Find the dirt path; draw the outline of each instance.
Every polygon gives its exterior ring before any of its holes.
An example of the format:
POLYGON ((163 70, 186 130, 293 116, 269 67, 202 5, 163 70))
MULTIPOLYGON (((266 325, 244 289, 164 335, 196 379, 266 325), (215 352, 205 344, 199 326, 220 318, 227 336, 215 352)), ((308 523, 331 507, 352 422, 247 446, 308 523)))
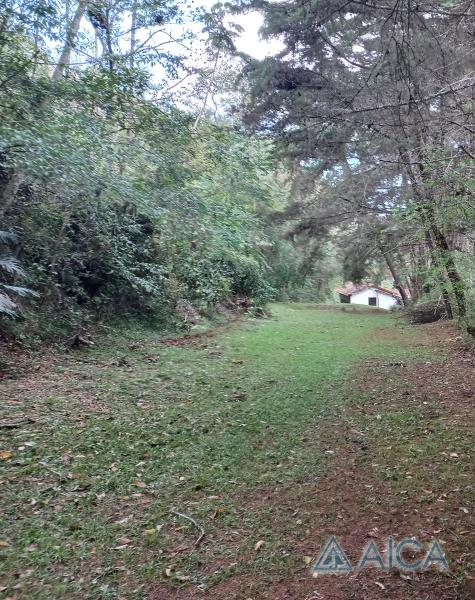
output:
MULTIPOLYGON (((333 458, 323 475, 291 486, 260 490, 238 498, 242 513, 271 511, 275 538, 286 539, 286 552, 298 558, 293 573, 266 573, 258 563, 258 551, 246 553, 239 541, 253 534, 244 528, 227 536, 228 553, 248 562, 249 572, 232 577, 203 592, 187 586, 178 591, 159 584, 149 596, 149 600, 205 598, 211 600, 373 600, 387 598, 402 600, 458 600, 475 598, 475 581, 473 531, 473 428, 475 421, 475 360, 473 354, 466 350, 457 331, 449 323, 420 326, 413 345, 439 349, 438 360, 398 362, 385 361, 362 364, 350 382, 359 402, 349 406, 321 435, 333 458), (357 565, 364 547, 372 540, 385 559, 385 542, 390 535, 396 540, 415 537, 423 543, 438 539, 451 566, 448 573, 441 573, 434 567, 425 572, 406 573, 396 569, 388 572, 370 568, 348 575, 312 575, 310 567, 314 562, 316 549, 322 550, 325 540, 335 534, 353 564, 357 565), (297 536, 289 528, 289 520, 305 525, 297 536)), ((400 341, 396 330, 382 328, 376 335, 400 341)), ((210 547, 208 569, 218 568, 210 547)), ((414 560, 425 553, 411 556, 414 560)))
POLYGON ((0 598, 14 600, 359 600, 469 600, 474 570, 471 530, 473 526, 474 356, 464 349, 460 335, 448 324, 413 328, 387 314, 367 311, 318 310, 315 305, 275 305, 270 319, 244 321, 211 334, 164 342, 155 331, 133 330, 98 341, 95 347, 47 357, 18 376, 0 382, 2 415, 0 431, 0 598), (336 536, 353 564, 357 564, 364 546, 372 540, 382 554, 388 535, 398 540, 415 536, 422 544, 438 539, 449 559, 450 571, 441 574, 435 567, 419 573, 367 569, 347 575, 312 575, 311 566, 331 535, 336 536))

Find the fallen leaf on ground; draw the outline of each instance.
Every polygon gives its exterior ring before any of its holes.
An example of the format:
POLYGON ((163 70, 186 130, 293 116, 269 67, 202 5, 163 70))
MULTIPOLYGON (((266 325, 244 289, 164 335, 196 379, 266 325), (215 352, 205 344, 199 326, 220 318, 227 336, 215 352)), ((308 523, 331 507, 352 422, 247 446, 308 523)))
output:
POLYGON ((122 537, 124 538, 120 538, 117 540, 119 544, 123 545, 127 545, 131 543, 132 540, 126 537, 122 537))
POLYGON ((147 484, 139 480, 133 480, 132 483, 134 485, 137 487, 142 488, 142 489, 147 487, 147 484))

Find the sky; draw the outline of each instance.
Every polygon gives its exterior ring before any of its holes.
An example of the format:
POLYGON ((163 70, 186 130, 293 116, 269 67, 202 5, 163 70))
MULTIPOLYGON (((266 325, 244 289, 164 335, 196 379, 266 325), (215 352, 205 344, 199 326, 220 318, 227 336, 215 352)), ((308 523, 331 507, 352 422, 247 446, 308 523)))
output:
MULTIPOLYGON (((270 55, 277 53, 282 48, 282 44, 277 40, 262 40, 259 34, 259 30, 263 22, 263 16, 255 10, 246 14, 238 15, 234 15, 227 20, 239 24, 244 30, 236 41, 236 44, 239 51, 245 52, 258 59, 262 59, 270 55)), ((197 6, 209 10, 216 4, 216 0, 201 0, 197 6)))
MULTIPOLYGON (((210 69, 210 56, 206 54, 206 36, 202 33, 203 25, 193 20, 190 13, 190 19, 186 18, 186 8, 183 23, 179 24, 169 24, 164 27, 175 39, 180 39, 186 31, 192 31, 194 39, 186 40, 182 44, 171 42, 165 34, 159 34, 153 38, 153 43, 165 43, 164 49, 174 54, 185 56, 188 67, 210 69)), ((229 23, 237 23, 244 29, 234 41, 238 50, 248 54, 257 59, 262 59, 267 56, 275 54, 282 49, 282 44, 277 40, 263 40, 258 32, 264 20, 256 10, 248 13, 239 15, 233 15, 225 20, 229 23)), ((173 87, 173 93, 178 97, 186 94, 180 94, 181 91, 185 91, 185 84, 189 89, 193 87, 193 77, 187 78, 185 83, 180 83, 184 73, 179 73, 177 78, 167 82, 173 87)), ((152 75, 152 82, 156 84, 162 84, 167 78, 164 70, 160 65, 148 66, 148 69, 152 75)), ((203 8, 208 11, 216 4, 216 0, 191 0, 190 6, 194 9, 203 8)), ((83 17, 80 30, 91 40, 94 35, 94 30, 89 20, 83 17)), ((153 29, 142 29, 137 32, 137 46, 146 41, 153 29)), ((78 48, 71 64, 81 65, 87 58, 78 48)), ((127 30, 130 26, 130 15, 124 17, 123 29, 127 30)), ((121 39, 126 50, 131 41, 128 35, 121 39)), ((223 65, 225 60, 230 61, 229 57, 222 57, 223 65)), ((236 61, 236 68, 239 68, 237 59, 232 59, 236 61)))
POLYGON ((244 30, 241 34, 236 43, 239 50, 245 52, 258 59, 262 59, 269 55, 273 55, 280 51, 283 47, 282 43, 277 40, 262 40, 259 34, 259 30, 262 25, 263 17, 257 12, 254 11, 247 14, 232 17, 232 21, 236 22, 242 26, 244 30))
MULTIPOLYGON (((263 22, 262 16, 257 11, 253 11, 246 14, 238 15, 234 15, 228 18, 226 22, 231 22, 238 23, 243 29, 243 31, 236 40, 236 44, 239 51, 245 52, 258 59, 261 59, 278 52, 282 48, 282 44, 277 40, 264 40, 260 37, 259 30, 263 22)), ((196 49, 194 52, 198 57, 200 41, 204 48, 204 38, 200 34, 203 25, 192 21, 191 16, 189 22, 185 15, 184 24, 175 24, 167 26, 167 29, 178 39, 185 30, 193 31, 197 38, 194 42, 196 49)), ((193 3, 193 9, 202 8, 209 10, 216 4, 216 0, 202 0, 198 3, 193 3)), ((81 30, 93 35, 93 29, 88 19, 83 18, 81 25, 81 30)), ((138 32, 138 42, 140 43, 141 32, 138 32)), ((177 47, 176 52, 183 51, 183 48, 177 47)), ((142 32, 142 36, 147 36, 147 32, 142 32)), ((125 21, 123 26, 128 27, 125 21)), ((194 49, 190 47, 190 53, 194 49)))
MULTIPOLYGON (((283 44, 278 40, 262 40, 259 31, 263 23, 263 16, 255 10, 242 15, 233 15, 226 19, 225 23, 236 23, 244 29, 234 41, 238 50, 255 58, 260 59, 276 54, 283 48, 283 44)), ((206 38, 201 32, 203 27, 202 23, 187 22, 173 31, 174 36, 179 37, 186 30, 191 30, 195 35, 194 39, 184 43, 189 48, 188 65, 197 68, 210 68, 210 58, 205 54, 206 44, 206 38)), ((227 104, 227 96, 217 94, 212 97, 218 105, 213 106, 220 113, 222 107, 227 104)), ((180 90, 193 83, 193 77, 184 84, 179 83, 174 89, 177 93, 176 103, 182 106, 182 99, 180 99, 180 90)), ((208 11, 216 4, 216 0, 202 0, 199 4, 194 4, 193 8, 203 8, 208 11)), ((163 78, 163 74, 157 67, 154 72, 154 78, 157 82, 163 78)), ((222 64, 229 64, 230 58, 222 57, 222 64)), ((239 60, 234 58, 231 62, 236 62, 236 68, 239 69, 239 60)), ((177 53, 184 53, 183 48, 177 48, 177 53)), ((211 100, 208 105, 211 109, 211 100)))

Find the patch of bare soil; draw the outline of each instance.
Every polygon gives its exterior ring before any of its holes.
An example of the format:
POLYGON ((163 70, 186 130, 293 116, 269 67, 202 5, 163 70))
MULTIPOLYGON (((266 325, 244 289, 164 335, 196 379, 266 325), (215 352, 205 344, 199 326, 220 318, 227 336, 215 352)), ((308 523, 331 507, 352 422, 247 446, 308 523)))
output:
POLYGON ((339 419, 323 432, 325 447, 332 448, 326 470, 316 478, 310 473, 305 483, 241 495, 236 501, 242 514, 270 512, 274 539, 285 540, 285 552, 295 559, 290 569, 279 571, 260 560, 262 550, 248 544, 256 533, 244 526, 237 531, 217 533, 206 539, 202 549, 201 562, 211 574, 222 567, 222 560, 213 556, 213 546, 224 547, 230 563, 241 561, 239 571, 204 591, 186 584, 180 590, 158 582, 147 598, 151 600, 330 600, 468 600, 475 597, 475 582, 470 565, 470 532, 473 522, 466 496, 474 481, 468 456, 450 450, 424 455, 424 443, 441 425, 449 431, 469 432, 474 426, 475 357, 465 348, 461 337, 449 323, 420 326, 416 345, 436 346, 440 351, 438 360, 363 365, 352 381, 353 386, 363 392, 366 400, 342 413, 339 419), (353 564, 357 564, 364 547, 373 540, 384 558, 385 542, 389 535, 398 540, 414 536, 423 543, 436 539, 442 544, 450 565, 449 573, 442 573, 434 567, 424 572, 385 571, 369 568, 346 575, 312 575, 310 567, 331 535, 336 536, 353 564), (380 414, 410 414, 412 406, 418 416, 406 440, 392 439, 391 428, 377 427, 380 414), (400 472, 394 479, 387 471, 388 465, 400 472), (390 452, 401 452, 406 449, 400 460, 390 452))
POLYGON ((232 328, 242 320, 242 314, 231 318, 221 325, 217 325, 207 330, 195 333, 190 333, 175 337, 162 339, 160 344, 167 346, 185 347, 186 346, 201 346, 201 342, 225 332, 232 328))

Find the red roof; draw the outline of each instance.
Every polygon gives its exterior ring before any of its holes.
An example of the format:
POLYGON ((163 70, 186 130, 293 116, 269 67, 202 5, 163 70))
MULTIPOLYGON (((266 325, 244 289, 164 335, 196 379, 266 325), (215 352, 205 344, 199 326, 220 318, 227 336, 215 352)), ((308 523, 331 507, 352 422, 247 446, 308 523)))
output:
POLYGON ((382 293, 393 297, 398 299, 401 297, 399 292, 395 289, 390 290, 385 288, 374 285, 369 283, 367 284, 356 284, 349 282, 344 287, 336 289, 336 292, 342 295, 349 296, 367 289, 373 289, 382 293))

